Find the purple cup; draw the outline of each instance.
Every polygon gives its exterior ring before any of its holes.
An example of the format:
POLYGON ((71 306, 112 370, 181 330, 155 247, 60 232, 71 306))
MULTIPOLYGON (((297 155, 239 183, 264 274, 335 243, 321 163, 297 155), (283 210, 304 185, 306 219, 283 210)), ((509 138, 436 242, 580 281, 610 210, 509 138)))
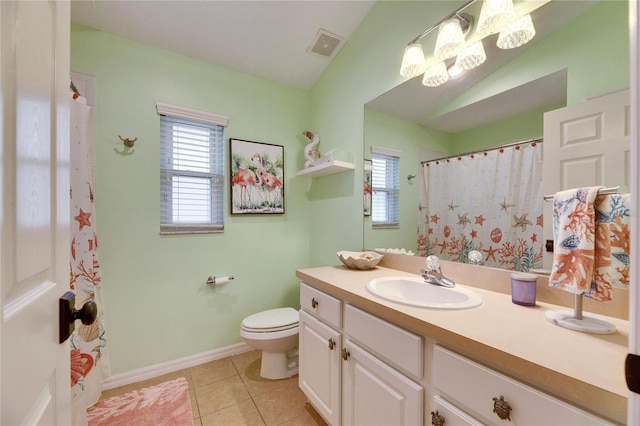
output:
POLYGON ((519 305, 528 306, 536 306, 536 291, 537 275, 526 273, 518 273, 511 273, 511 284, 512 302, 519 305))

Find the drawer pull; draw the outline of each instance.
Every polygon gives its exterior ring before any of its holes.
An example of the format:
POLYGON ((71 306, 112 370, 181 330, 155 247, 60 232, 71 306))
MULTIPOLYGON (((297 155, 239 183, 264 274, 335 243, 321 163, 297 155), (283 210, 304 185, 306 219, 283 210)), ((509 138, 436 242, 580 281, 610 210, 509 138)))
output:
POLYGON ((328 341, 328 346, 330 350, 333 350, 335 345, 335 342, 331 337, 328 341))
POLYGON ((445 422, 445 420, 443 416, 439 414, 440 413, 436 410, 435 412, 431 411, 431 419, 432 417, 431 424, 434 426, 444 426, 445 422))
POLYGON ((342 351, 342 356, 343 360, 347 361, 350 355, 350 354, 348 350, 343 348, 342 351))
POLYGON ((497 414, 500 419, 503 420, 507 419, 507 420, 511 421, 510 416, 512 408, 508 402, 504 400, 504 398, 501 394, 499 398, 493 397, 494 405, 493 412, 497 414))
POLYGON ((312 298, 311 303, 312 308, 314 308, 315 309, 319 304, 318 300, 317 300, 314 298, 312 298))

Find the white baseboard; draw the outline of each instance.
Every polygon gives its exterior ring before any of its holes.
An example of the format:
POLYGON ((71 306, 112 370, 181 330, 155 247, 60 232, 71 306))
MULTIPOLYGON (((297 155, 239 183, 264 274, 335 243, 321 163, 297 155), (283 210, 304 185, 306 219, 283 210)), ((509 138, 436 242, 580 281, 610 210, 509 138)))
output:
POLYGON ((245 343, 236 344, 216 349, 202 353, 139 369, 113 375, 108 378, 102 385, 102 390, 107 390, 153 378, 181 370, 250 351, 254 349, 245 343))

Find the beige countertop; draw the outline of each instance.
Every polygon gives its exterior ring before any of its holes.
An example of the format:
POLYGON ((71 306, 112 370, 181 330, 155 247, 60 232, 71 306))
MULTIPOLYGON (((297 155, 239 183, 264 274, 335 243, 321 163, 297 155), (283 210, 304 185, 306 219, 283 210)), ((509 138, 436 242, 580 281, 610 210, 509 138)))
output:
POLYGON ((419 308, 388 301, 372 294, 366 288, 366 283, 375 278, 393 276, 417 276, 400 270, 378 267, 368 271, 350 270, 340 265, 297 270, 296 276, 303 282, 405 328, 425 336, 444 346, 515 378, 524 381, 547 392, 620 423, 625 423, 628 392, 624 374, 624 363, 628 348, 629 323, 625 320, 609 317, 604 318, 616 326, 616 334, 596 335, 569 330, 552 324, 545 319, 545 311, 566 308, 538 301, 534 308, 512 304, 510 295, 456 283, 479 294, 484 303, 476 308, 460 310, 440 310, 419 308))

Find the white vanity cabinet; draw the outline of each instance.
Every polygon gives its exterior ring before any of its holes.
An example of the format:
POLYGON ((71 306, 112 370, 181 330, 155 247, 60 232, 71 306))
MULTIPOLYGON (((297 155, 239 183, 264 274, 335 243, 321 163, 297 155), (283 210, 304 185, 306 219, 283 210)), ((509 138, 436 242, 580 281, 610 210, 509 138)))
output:
POLYGON ((311 403, 329 424, 336 425, 340 424, 341 384, 341 361, 342 339, 341 333, 335 328, 341 328, 341 302, 336 299, 301 282, 300 289, 301 306, 299 324, 299 385, 311 403))
POLYGON ((600 425, 611 424, 599 418, 483 366, 437 345, 434 351, 433 370, 435 390, 434 407, 444 419, 446 425, 498 424, 529 425, 600 425), (499 418, 500 407, 495 406, 495 402, 507 409, 502 414, 503 418, 499 418))
POLYGON ((350 305, 345 305, 345 338, 342 352, 344 361, 342 377, 343 405, 342 424, 347 425, 423 425, 424 390, 422 386, 402 373, 398 369, 409 372, 418 379, 422 376, 422 338, 350 305))
POLYGON ((313 406, 330 425, 424 425, 424 387, 418 383, 423 373, 423 338, 350 305, 345 305, 339 300, 301 282, 300 287, 301 306, 299 327, 299 385, 313 406))

